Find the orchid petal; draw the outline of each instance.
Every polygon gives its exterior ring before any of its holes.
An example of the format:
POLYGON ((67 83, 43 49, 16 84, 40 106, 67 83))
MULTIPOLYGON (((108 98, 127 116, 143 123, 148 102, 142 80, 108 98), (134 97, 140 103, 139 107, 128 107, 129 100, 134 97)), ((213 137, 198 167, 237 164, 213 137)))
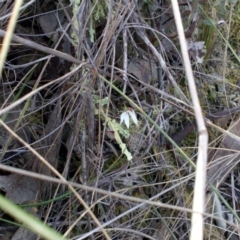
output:
POLYGON ((131 109, 132 110, 129 110, 127 111, 130 116, 135 124, 138 125, 138 122, 137 117, 135 111, 131 109))
POLYGON ((124 122, 128 129, 130 124, 129 116, 128 112, 123 112, 120 117, 120 124, 122 124, 124 122))

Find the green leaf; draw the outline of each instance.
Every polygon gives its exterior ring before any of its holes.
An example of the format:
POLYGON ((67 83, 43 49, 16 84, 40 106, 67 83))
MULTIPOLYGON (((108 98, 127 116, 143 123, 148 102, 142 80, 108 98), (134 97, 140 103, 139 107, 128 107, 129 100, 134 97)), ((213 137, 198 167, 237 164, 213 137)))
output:
POLYGON ((107 97, 104 98, 98 101, 99 102, 101 106, 107 105, 109 101, 109 98, 107 97))
POLYGON ((213 26, 213 25, 212 21, 211 21, 207 19, 208 20, 202 20, 202 23, 205 25, 209 26, 213 26))

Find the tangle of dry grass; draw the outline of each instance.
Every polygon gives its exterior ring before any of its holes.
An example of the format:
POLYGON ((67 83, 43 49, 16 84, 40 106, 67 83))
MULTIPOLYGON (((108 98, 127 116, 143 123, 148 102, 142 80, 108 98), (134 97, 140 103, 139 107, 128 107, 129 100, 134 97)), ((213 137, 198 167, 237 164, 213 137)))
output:
MULTIPOLYGON (((6 117, 1 120, 0 141, 2 146, 0 186, 4 195, 27 210, 68 239, 189 239, 191 228, 191 217, 195 179, 194 177, 197 145, 194 130, 188 131, 193 135, 185 136, 181 129, 193 122, 194 113, 186 80, 185 72, 170 2, 121 0, 117 1, 64 1, 60 0, 56 2, 35 0, 21 9, 8 54, 3 67, 0 92, 2 97, 0 115, 6 117), (135 111, 138 121, 137 126, 130 120, 129 130, 124 124, 119 125, 122 112, 135 111), (23 191, 22 186, 26 181, 36 188, 23 191), (178 143, 171 144, 166 136, 178 137, 178 143), (5 180, 19 179, 8 187, 5 180), (18 199, 13 193, 18 191, 24 198, 18 199), (27 194, 22 192, 32 193, 34 198, 27 194)), ((234 148, 225 150, 216 159, 213 152, 209 156, 208 172, 219 166, 220 187, 207 174, 207 188, 206 211, 204 215, 204 239, 226 239, 232 235, 236 236, 239 229, 237 222, 239 214, 239 181, 235 179, 239 171, 234 148), (232 210, 233 221, 217 213, 232 210), (231 172, 226 176, 222 176, 221 169, 231 172), (228 200, 229 210, 221 197, 228 200), (224 164, 227 158, 232 164, 224 164)), ((214 88, 221 87, 216 75, 217 70, 216 61, 210 60, 212 52, 200 65, 191 51, 191 62, 203 113, 208 116, 223 112, 225 106, 229 109, 235 107, 229 95, 238 90, 236 82, 226 83, 225 90, 230 91, 224 100, 214 88)), ((191 37, 194 42, 200 40, 197 32, 202 28, 201 21, 193 17, 198 5, 192 4, 192 10, 186 2, 180 0, 179 4, 185 28, 185 37, 191 37)), ((209 148, 224 149, 224 139, 214 145, 222 131, 225 137, 237 136, 237 132, 207 121, 211 128, 210 141, 209 148)), ((6 1, 0 5, 0 36, 5 38, 10 14, 14 5, 6 1)), ((225 55, 225 76, 234 75, 227 67, 228 60, 225 55)), ((10 217, 1 211, 1 220, 4 221, 10 217)), ((6 235, 8 231, 6 227, 0 229, 0 234, 6 235)), ((219 45, 224 45, 220 37, 216 37, 219 45)), ((30 231, 26 230, 25 237, 30 239, 30 231)), ((200 13, 199 18, 205 18, 200 13)), ((208 9, 204 3, 203 8, 208 9)))

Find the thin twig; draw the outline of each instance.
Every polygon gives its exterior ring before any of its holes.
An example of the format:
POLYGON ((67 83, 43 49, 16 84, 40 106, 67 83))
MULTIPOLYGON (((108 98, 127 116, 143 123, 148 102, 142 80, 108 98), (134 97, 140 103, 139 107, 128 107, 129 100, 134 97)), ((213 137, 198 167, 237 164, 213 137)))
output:
POLYGON ((190 236, 190 240, 203 240, 204 224, 203 215, 204 211, 205 201, 205 196, 206 174, 207 157, 208 139, 208 135, 199 101, 190 61, 183 27, 182 21, 178 4, 177 0, 172 0, 173 11, 179 38, 183 57, 184 65, 189 86, 191 96, 193 103, 199 134, 199 143, 198 150, 197 165, 195 183, 193 205, 192 224, 190 236))
POLYGON ((125 28, 123 31, 123 76, 124 84, 123 91, 124 95, 126 93, 126 89, 128 80, 127 73, 127 31, 125 28))
POLYGON ((19 1, 15 1, 15 2, 12 14, 8 25, 5 37, 4 36, 2 47, 0 53, 0 79, 1 77, 3 68, 5 60, 6 59, 9 48, 13 34, 16 24, 19 14, 21 5, 22 5, 23 0, 17 0, 19 1))

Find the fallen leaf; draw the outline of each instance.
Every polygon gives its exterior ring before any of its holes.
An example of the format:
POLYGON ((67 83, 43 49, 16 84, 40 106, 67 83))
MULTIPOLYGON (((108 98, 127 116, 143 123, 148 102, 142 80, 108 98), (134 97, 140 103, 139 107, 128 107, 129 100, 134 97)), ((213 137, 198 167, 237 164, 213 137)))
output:
POLYGON ((128 69, 128 73, 132 74, 141 81, 145 82, 146 83, 150 83, 150 82, 158 79, 157 65, 156 64, 154 61, 149 61, 141 59, 133 59, 129 62, 128 69))
POLYGON ((6 193, 6 197, 10 199, 12 201, 17 204, 20 204, 36 200, 38 195, 39 187, 38 182, 36 179, 25 176, 24 176, 17 174, 11 174, 7 176, 0 176, 0 188, 4 190, 6 193))

